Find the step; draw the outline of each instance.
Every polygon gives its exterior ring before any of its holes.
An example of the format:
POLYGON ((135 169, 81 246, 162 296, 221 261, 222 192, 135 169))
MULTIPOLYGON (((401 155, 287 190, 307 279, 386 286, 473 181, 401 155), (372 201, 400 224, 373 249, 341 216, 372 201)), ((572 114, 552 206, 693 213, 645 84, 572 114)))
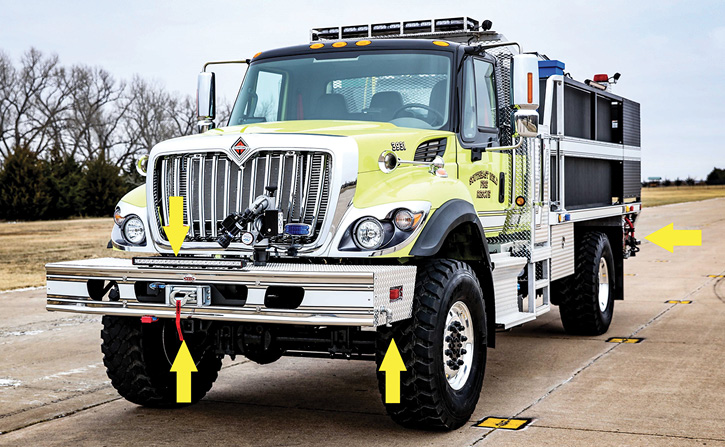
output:
POLYGON ((517 326, 532 320, 536 319, 536 314, 525 312, 520 312, 516 311, 502 315, 497 315, 496 325, 502 325, 506 329, 517 326))

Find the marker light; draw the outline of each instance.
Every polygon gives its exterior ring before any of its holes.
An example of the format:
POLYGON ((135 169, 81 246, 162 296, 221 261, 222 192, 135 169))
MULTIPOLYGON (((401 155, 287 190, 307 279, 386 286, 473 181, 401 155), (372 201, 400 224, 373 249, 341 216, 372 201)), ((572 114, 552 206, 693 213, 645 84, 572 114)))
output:
POLYGON ((433 41, 432 43, 435 45, 443 47, 448 47, 449 45, 449 43, 444 41, 433 41))
POLYGON ((358 46, 366 46, 371 44, 371 41, 369 40, 359 40, 361 41, 357 41, 356 44, 358 46))
POLYGON ((124 217, 121 213, 120 207, 116 207, 115 211, 114 212, 114 220, 116 224, 120 227, 122 224, 124 220, 124 217))
POLYGON ((345 42, 336 42, 332 44, 332 47, 339 48, 346 46, 348 44, 345 42))
POLYGON ((310 49, 316 49, 323 48, 324 46, 324 44, 320 43, 317 43, 310 45, 310 49))
POLYGON ((398 300, 402 298, 402 286, 398 286, 394 287, 391 287, 389 297, 391 302, 394 301, 398 300))
POLYGON ((531 104, 533 103, 533 75, 530 71, 527 75, 527 87, 528 92, 527 97, 528 103, 531 104))
POLYGON ((400 209, 395 213, 394 218, 394 222, 397 228, 403 231, 409 231, 416 228, 420 222, 423 215, 423 213, 421 212, 414 213, 406 209, 400 209))
POLYGON ((521 206, 523 206, 525 203, 525 198, 522 196, 518 196, 515 201, 516 205, 521 206))
POLYGON ((255 59, 263 53, 261 52, 256 53, 253 57, 253 59, 255 59))

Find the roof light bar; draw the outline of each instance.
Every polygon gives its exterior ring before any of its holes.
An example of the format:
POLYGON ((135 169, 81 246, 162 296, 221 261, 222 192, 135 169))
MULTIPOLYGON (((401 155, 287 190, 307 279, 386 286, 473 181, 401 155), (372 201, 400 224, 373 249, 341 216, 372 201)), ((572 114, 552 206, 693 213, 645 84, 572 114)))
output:
MULTIPOLYGON (((487 31, 481 28, 479 21, 468 17, 454 17, 450 18, 431 19, 399 22, 390 22, 365 25, 356 25, 336 27, 315 28, 311 30, 311 41, 362 38, 410 37, 426 34, 487 31)), ((486 21, 489 27, 491 21, 486 21)))

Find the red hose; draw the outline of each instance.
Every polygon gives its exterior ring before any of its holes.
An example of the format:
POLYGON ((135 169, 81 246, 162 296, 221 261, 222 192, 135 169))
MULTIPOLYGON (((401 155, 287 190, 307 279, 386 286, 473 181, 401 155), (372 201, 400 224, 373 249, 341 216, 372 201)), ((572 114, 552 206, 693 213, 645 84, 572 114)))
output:
POLYGON ((180 342, 181 341, 183 341, 183 335, 180 324, 180 320, 181 302, 178 300, 176 300, 176 326, 180 342))

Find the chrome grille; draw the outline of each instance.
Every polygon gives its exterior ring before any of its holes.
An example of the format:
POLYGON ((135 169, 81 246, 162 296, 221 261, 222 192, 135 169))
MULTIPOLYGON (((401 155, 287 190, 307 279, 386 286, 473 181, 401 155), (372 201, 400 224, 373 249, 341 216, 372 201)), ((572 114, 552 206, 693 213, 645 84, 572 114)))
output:
POLYGON ((313 226, 312 240, 317 238, 328 211, 330 187, 331 154, 314 151, 298 151, 270 150, 258 152, 240 167, 221 152, 162 156, 157 160, 154 172, 154 197, 157 213, 157 222, 162 240, 167 240, 161 228, 169 223, 169 212, 168 197, 173 196, 184 196, 184 224, 190 227, 186 242, 213 242, 217 239, 221 222, 231 213, 244 211, 257 196, 264 194, 266 186, 276 186, 275 200, 276 208, 282 211, 285 223, 305 223, 313 226))

